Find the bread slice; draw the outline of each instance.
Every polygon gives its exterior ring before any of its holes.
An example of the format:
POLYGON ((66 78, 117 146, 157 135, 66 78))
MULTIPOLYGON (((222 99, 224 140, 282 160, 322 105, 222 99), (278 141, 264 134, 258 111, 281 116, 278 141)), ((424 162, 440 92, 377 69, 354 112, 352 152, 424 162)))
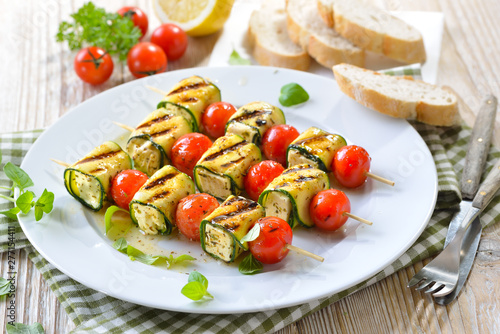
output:
POLYGON ((317 0, 317 5, 319 14, 321 18, 325 23, 327 26, 332 28, 334 27, 333 14, 333 1, 335 0, 317 0))
POLYGON ((302 48, 291 41, 288 35, 286 27, 286 23, 285 2, 273 0, 265 2, 260 10, 255 11, 251 14, 249 26, 249 33, 250 41, 253 46, 253 55, 259 64, 266 66, 274 66, 306 71, 309 67, 310 63, 310 57, 302 48))
POLYGON ((414 80, 410 77, 398 77, 387 75, 364 69, 348 64, 340 64, 333 67, 334 75, 340 89, 347 95, 366 107, 391 116, 399 118, 415 119, 428 124, 442 126, 450 126, 456 124, 459 117, 458 113, 457 96, 439 87, 418 80, 414 80))
MULTIPOLYGON (((422 36, 418 30, 383 10, 362 3, 358 0, 319 0, 321 4, 319 7, 327 7, 330 1, 333 5, 333 16, 334 28, 339 34, 348 39, 359 47, 377 53, 383 54, 393 59, 407 63, 423 63, 426 59, 426 54, 422 36)), ((327 9, 323 9, 323 15, 328 15, 327 9)))
POLYGON ((286 6, 288 35, 293 42, 301 46, 313 58, 320 64, 329 68, 336 64, 343 63, 348 63, 360 66, 364 66, 365 54, 363 50, 357 47, 349 41, 341 36, 334 30, 318 19, 318 10, 315 2, 308 0, 287 0, 286 6))

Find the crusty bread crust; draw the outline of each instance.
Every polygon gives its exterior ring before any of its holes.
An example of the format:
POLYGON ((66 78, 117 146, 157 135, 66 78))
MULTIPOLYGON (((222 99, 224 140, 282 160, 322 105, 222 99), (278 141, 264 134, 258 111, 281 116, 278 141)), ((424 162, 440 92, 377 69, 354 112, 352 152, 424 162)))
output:
MULTIPOLYGON (((281 53, 276 50, 273 50, 266 47, 260 42, 258 33, 250 23, 248 30, 248 33, 250 42, 253 47, 253 55, 259 64, 265 66, 272 66, 288 68, 298 70, 307 71, 310 65, 310 58, 307 52, 302 52, 298 54, 287 54, 281 53)), ((253 15, 257 15, 257 11, 251 14, 253 15)), ((270 19, 273 13, 269 13, 270 19)), ((249 22, 253 22, 251 18, 249 22)))
POLYGON ((345 49, 337 48, 331 45, 325 43, 313 33, 309 32, 306 27, 297 22, 288 10, 289 6, 287 0, 287 27, 288 35, 293 42, 299 45, 313 58, 320 64, 325 67, 330 68, 336 64, 347 63, 363 67, 365 64, 365 52, 359 48, 345 49))
POLYGON ((334 26, 333 11, 333 7, 328 3, 323 2, 322 0, 318 0, 317 3, 318 11, 321 18, 325 23, 327 26, 333 28, 334 26))
MULTIPOLYGON (((456 125, 458 118, 458 107, 456 99, 453 103, 443 105, 429 104, 422 101, 414 101, 401 99, 397 99, 388 96, 379 91, 367 87, 361 82, 356 82, 351 80, 340 72, 340 67, 347 64, 341 64, 333 67, 334 76, 341 91, 359 103, 369 108, 393 117, 400 118, 414 119, 428 124, 440 126, 447 126, 456 125)), ((391 77, 395 82, 400 81, 413 81, 413 79, 408 77, 391 77)), ((375 76, 388 76, 376 72, 364 69, 358 69, 375 76)), ((438 89, 437 87, 420 81, 419 82, 438 89)))

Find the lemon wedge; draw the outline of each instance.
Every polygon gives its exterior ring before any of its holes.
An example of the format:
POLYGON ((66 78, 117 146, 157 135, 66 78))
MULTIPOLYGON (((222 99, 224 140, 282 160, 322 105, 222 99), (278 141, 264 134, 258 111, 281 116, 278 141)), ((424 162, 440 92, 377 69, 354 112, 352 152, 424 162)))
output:
POLYGON ((204 36, 215 32, 222 28, 229 16, 234 2, 234 0, 153 0, 155 12, 159 19, 164 23, 172 23, 176 24, 184 30, 189 36, 204 36))

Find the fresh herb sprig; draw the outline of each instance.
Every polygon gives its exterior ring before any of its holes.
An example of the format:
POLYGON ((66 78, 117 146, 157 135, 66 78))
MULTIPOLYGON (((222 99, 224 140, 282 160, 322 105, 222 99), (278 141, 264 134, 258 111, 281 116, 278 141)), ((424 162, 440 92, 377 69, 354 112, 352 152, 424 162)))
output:
POLYGON ((60 23, 56 39, 59 42, 67 41, 68 45, 71 50, 78 50, 85 46, 96 46, 101 48, 111 55, 117 55, 121 62, 126 60, 128 52, 134 45, 138 43, 141 33, 140 29, 134 25, 131 19, 126 16, 123 17, 117 13, 111 13, 102 8, 96 7, 91 1, 83 5, 77 12, 71 15, 73 22, 64 21, 60 23))
POLYGON ((181 293, 188 298, 197 301, 204 299, 205 300, 209 300, 215 298, 208 291, 208 281, 205 276, 200 273, 196 271, 190 273, 188 280, 188 283, 182 288, 181 293))
POLYGON ((45 332, 43 327, 40 323, 36 322, 35 323, 31 325, 27 325, 20 323, 6 324, 6 330, 7 334, 44 334, 45 332))
POLYGON ((309 95, 302 86, 296 83, 291 83, 284 85, 281 89, 279 98, 279 102, 284 106, 289 107, 287 106, 292 106, 303 103, 309 100, 309 95))
POLYGON ((251 61, 247 59, 242 58, 237 51, 233 49, 233 50, 229 58, 229 61, 228 61, 230 65, 251 65, 251 61))
POLYGON ((238 267, 240 273, 246 275, 253 275, 258 273, 262 271, 263 267, 263 264, 259 261, 250 253, 250 254, 243 259, 240 263, 238 267))
MULTIPOLYGON (((3 170, 5 174, 13 183, 12 187, 8 187, 0 186, 0 189, 9 190, 10 192, 9 196, 1 195, 0 193, 0 198, 13 202, 15 206, 7 211, 0 211, 0 214, 4 215, 14 220, 17 219, 16 215, 20 213, 27 214, 34 208, 36 222, 42 219, 43 215, 51 212, 53 208, 54 194, 44 189, 42 194, 37 200, 35 194, 31 191, 26 189, 35 185, 33 181, 25 171, 8 161, 4 166, 3 170), (20 194, 16 201, 13 197, 15 188, 19 188, 20 194)), ((0 151, 0 164, 2 160, 2 155, 0 151)))

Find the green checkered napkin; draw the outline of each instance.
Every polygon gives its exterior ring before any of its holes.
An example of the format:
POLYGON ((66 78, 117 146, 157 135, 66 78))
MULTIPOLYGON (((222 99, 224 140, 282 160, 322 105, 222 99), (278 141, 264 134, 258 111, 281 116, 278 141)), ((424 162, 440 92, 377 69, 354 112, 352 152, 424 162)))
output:
MULTIPOLYGON (((42 274, 76 326, 74 333, 87 332, 100 333, 107 332, 118 333, 127 331, 149 333, 163 332, 174 333, 263 333, 276 331, 351 294, 384 278, 403 268, 433 255, 442 249, 449 222, 454 211, 449 209, 460 202, 460 194, 458 183, 465 159, 467 145, 471 132, 467 127, 459 127, 440 128, 417 123, 412 124, 426 142, 434 158, 438 174, 438 200, 436 209, 426 229, 411 248, 392 264, 370 279, 330 297, 298 306, 258 313, 222 315, 207 315, 172 312, 145 307, 122 301, 88 288, 65 275, 44 259, 34 248, 30 246, 17 221, 0 218, 0 246, 3 252, 7 249, 7 235, 8 225, 16 228, 16 246, 20 248, 26 247, 30 257, 42 274)), ((22 158, 42 131, 31 131, 0 135, 0 147, 4 156, 1 168, 8 160, 19 165, 22 158)), ((482 226, 489 226, 500 220, 500 195, 497 195, 481 216, 482 226)), ((488 157, 488 172, 500 156, 500 152, 496 147, 492 147, 488 157)), ((11 186, 4 174, 0 171, 0 185, 11 186)), ((10 203, 1 203, 0 210, 9 208, 10 203)))

